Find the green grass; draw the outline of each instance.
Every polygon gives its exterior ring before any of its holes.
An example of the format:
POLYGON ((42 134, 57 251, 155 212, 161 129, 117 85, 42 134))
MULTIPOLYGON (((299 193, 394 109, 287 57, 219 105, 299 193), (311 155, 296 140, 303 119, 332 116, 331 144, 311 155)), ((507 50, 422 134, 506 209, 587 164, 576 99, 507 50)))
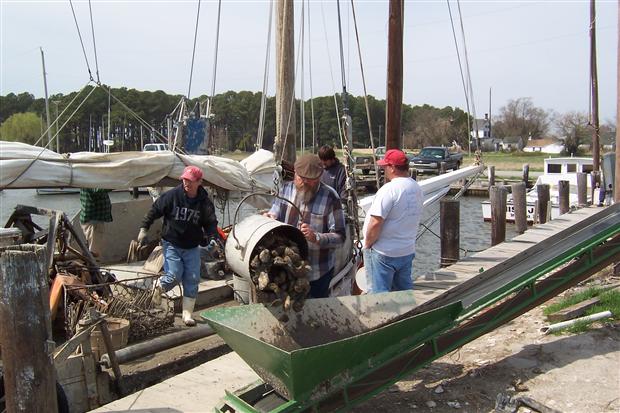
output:
MULTIPOLYGON (((611 319, 616 320, 620 320, 620 291, 616 290, 605 290, 601 288, 593 287, 579 293, 571 295, 558 302, 552 303, 543 310, 543 314, 546 316, 581 302, 595 297, 599 298, 600 302, 586 311, 584 315, 585 316, 605 311, 611 311, 612 315, 611 319)), ((567 329, 561 330, 573 333, 579 333, 588 330, 593 322, 578 322, 567 329)))

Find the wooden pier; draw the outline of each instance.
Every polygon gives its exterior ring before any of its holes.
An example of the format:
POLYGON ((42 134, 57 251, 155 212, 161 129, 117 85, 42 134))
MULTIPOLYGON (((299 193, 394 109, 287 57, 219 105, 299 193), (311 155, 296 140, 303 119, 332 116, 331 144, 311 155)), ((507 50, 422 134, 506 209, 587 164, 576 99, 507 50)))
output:
MULTIPOLYGON (((229 353, 151 387, 101 407, 96 412, 138 411, 142 412, 171 411, 187 412, 196 411, 212 411, 227 391, 234 391, 253 382, 259 378, 246 363, 235 353, 229 353)), ((562 216, 548 223, 531 227, 524 234, 463 259, 457 263, 420 277, 414 281, 414 296, 418 306, 442 294, 446 291, 521 253, 561 231, 568 229, 585 219, 594 215, 603 209, 596 207, 587 207, 562 216)))

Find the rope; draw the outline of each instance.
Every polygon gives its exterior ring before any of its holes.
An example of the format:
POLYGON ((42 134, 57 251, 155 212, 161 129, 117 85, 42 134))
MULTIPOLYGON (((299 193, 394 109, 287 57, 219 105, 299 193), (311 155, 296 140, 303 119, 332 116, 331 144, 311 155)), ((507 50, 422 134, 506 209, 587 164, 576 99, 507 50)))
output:
MULTIPOLYGON (((360 67, 363 86, 365 107, 367 116, 367 120, 372 151, 373 160, 374 166, 377 162, 376 156, 373 136, 371 118, 368 100, 367 88, 366 87, 365 76, 363 64, 358 29, 354 4, 352 0, 351 1, 351 6, 355 31, 358 53, 360 67)), ((379 174, 375 173, 375 179, 377 187, 378 189, 380 187, 379 174)), ((375 171, 377 173, 376 165, 375 167, 375 171)))
POLYGON ((189 100, 190 96, 192 82, 193 72, 195 57, 196 46, 197 40, 197 35, 199 19, 201 0, 198 0, 198 4, 196 21, 195 26, 195 32, 193 46, 191 65, 190 72, 188 90, 187 97, 189 100))
POLYGON ((93 45, 94 54, 96 66, 97 83, 100 83, 99 69, 98 64, 97 50, 96 46, 95 35, 93 19, 92 11, 91 0, 89 0, 89 12, 90 16, 91 30, 93 45))
MULTIPOLYGON (((454 23, 450 5, 449 0, 445 0, 447 5, 449 13, 453 37, 455 44, 461 79, 466 102, 467 112, 469 116, 470 110, 469 97, 466 86, 460 54, 456 33, 454 26, 454 23)), ((470 125, 470 119, 467 115, 467 123, 468 145, 468 151, 471 155, 471 147, 470 140, 471 142, 470 125)))
MULTIPOLYGON (((312 71, 312 61, 311 56, 312 58, 311 47, 311 42, 309 39, 308 43, 309 65, 309 71, 310 93, 311 116, 312 128, 312 142, 313 152, 315 152, 317 148, 316 136, 315 127, 315 118, 313 100, 313 94, 312 71)), ((308 29, 309 33, 308 34, 310 39, 311 22, 310 21, 310 0, 306 0, 308 1, 308 29)))
POLYGON ((261 98, 261 104, 259 118, 259 124, 257 138, 256 150, 263 148, 263 141, 265 121, 266 104, 267 98, 266 94, 268 86, 269 74, 269 67, 271 44, 272 23, 273 11, 273 0, 270 1, 268 30, 267 37, 267 45, 265 58, 263 82, 263 86, 261 98))
MULTIPOLYGON (((216 35, 214 56, 214 63, 212 81, 211 94, 212 98, 215 94, 215 90, 217 69, 218 60, 219 40, 220 25, 221 15, 221 0, 218 0, 218 11, 217 16, 216 35)), ((207 119, 211 113, 211 104, 208 105, 207 119)))
POLYGON ((85 49, 85 48, 82 36, 79 27, 75 13, 75 11, 71 0, 69 0, 70 5, 72 12, 74 20, 78 34, 82 49, 89 75, 90 81, 94 81, 89 63, 85 49))
POLYGON ((304 82, 305 69, 304 65, 305 61, 304 59, 305 33, 305 2, 302 1, 300 24, 300 47, 298 56, 300 60, 300 131, 301 153, 303 155, 305 151, 305 119, 304 82))
MULTIPOLYGON (((472 112, 475 120, 477 118, 476 113, 475 102, 473 98, 474 94, 473 89, 473 85, 471 79, 471 74, 470 67, 468 59, 468 54, 466 45, 466 41, 464 28, 463 19, 460 6, 460 0, 457 0, 457 4, 458 8, 461 31, 463 42, 464 55, 466 64, 466 70, 470 95, 471 99, 472 112)), ((479 139, 477 126, 475 129, 476 133, 476 138, 478 142, 479 139)), ((477 148, 478 152, 481 148, 477 148)))

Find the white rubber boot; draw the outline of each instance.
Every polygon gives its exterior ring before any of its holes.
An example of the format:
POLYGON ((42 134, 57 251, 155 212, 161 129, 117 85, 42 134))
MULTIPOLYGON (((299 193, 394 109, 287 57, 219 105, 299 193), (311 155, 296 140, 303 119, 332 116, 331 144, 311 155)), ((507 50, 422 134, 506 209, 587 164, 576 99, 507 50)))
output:
POLYGON ((194 309, 195 302, 195 298, 184 297, 182 303, 182 319, 186 326, 196 326, 196 321, 192 317, 192 313, 194 309))

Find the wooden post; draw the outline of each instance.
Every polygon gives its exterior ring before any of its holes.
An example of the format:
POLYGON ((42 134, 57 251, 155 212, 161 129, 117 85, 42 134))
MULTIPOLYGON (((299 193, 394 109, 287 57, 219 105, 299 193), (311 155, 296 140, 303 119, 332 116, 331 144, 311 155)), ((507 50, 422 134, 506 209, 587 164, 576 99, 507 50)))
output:
POLYGON ((537 203, 538 215, 538 222, 542 224, 547 222, 547 217, 549 208, 550 194, 550 186, 547 184, 541 184, 537 186, 537 191, 538 199, 537 203))
POLYGON ((523 182, 511 185, 512 197, 514 211, 516 230, 519 234, 523 234, 527 229, 527 212, 526 189, 526 184, 523 182))
POLYGON ((456 263, 459 259, 460 235, 460 204, 458 200, 452 199, 442 199, 440 202, 440 224, 441 266, 444 267, 456 263))
POLYGON ((506 214, 507 192, 504 187, 494 185, 489 189, 491 206, 491 222, 492 226, 491 233, 491 241, 492 245, 496 245, 505 241, 506 223, 506 214))
POLYGON ((523 164, 522 169, 522 179, 526 186, 526 188, 528 187, 529 183, 529 164, 523 164))
POLYGON ((488 166, 488 178, 489 188, 495 185, 495 167, 493 166, 488 166))
POLYGON ((293 101, 294 93, 295 66, 294 59, 294 0, 278 0, 276 4, 276 78, 276 134, 274 148, 277 163, 282 159, 294 163, 296 159, 296 112, 294 108, 295 102, 293 101))
POLYGON ((560 215, 564 214, 569 212, 570 208, 569 202, 570 186, 570 181, 566 180, 560 180, 558 188, 559 196, 559 205, 560 215))
POLYGON ((417 181, 417 169, 413 168, 411 170, 410 168, 410 172, 412 179, 413 179, 417 181))
POLYGON ((578 207, 582 208, 587 205, 587 173, 577 173, 577 185, 578 203, 578 207))
POLYGON ((386 149, 401 149, 403 141, 401 131, 402 102, 403 86, 403 35, 404 27, 403 23, 404 7, 404 0, 389 0, 388 41, 387 82, 386 111, 386 149))
POLYGON ((439 175, 447 173, 446 172, 446 163, 444 162, 440 162, 438 172, 439 175))
POLYGON ((52 354, 54 347, 51 332, 47 270, 45 266, 46 256, 46 247, 28 244, 0 248, 0 324, 2 328, 0 332, 0 343, 2 347, 6 409, 10 412, 57 412, 56 377, 52 354))

